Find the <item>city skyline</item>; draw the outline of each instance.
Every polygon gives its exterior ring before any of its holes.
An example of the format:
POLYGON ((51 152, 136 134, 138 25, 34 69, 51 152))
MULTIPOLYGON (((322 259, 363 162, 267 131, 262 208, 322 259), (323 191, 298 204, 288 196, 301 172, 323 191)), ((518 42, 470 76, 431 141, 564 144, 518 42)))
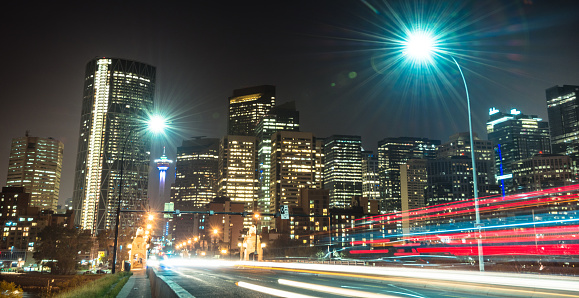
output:
MULTIPOLYGON (((375 151, 379 140, 389 137, 421 137, 445 140, 454 133, 468 131, 462 83, 450 67, 442 65, 449 86, 441 85, 441 94, 428 93, 432 89, 418 87, 425 77, 411 73, 398 74, 401 82, 378 71, 376 60, 382 47, 385 24, 392 21, 386 3, 381 1, 355 2, 337 1, 305 2, 232 5, 223 8, 216 4, 161 6, 157 4, 134 6, 129 2, 110 7, 77 3, 65 8, 40 3, 30 12, 14 2, 1 14, 9 45, 1 50, 8 61, 0 73, 3 84, 5 109, 0 136, 0 181, 5 184, 11 139, 22 136, 26 130, 39 137, 53 137, 65 143, 60 202, 72 196, 81 107, 84 66, 94 56, 108 56, 140 61, 158 67, 155 103, 172 112, 183 111, 173 123, 183 129, 163 143, 155 141, 152 156, 159 156, 163 146, 167 146, 167 157, 174 159, 177 145, 184 139, 202 135, 219 139, 226 135, 228 98, 234 89, 265 84, 275 85, 277 104, 295 100, 302 131, 310 131, 320 138, 336 134, 361 135, 364 149, 375 151), (103 14, 111 19, 105 24, 87 24, 85 19, 94 19, 103 14), (15 111, 28 111, 27 118, 15 111), (142 15, 149 16, 152 22, 145 21, 142 15)), ((565 1, 549 4, 539 1, 519 1, 503 7, 500 0, 485 3, 451 1, 443 3, 443 13, 459 12, 467 27, 457 34, 459 50, 479 54, 460 61, 470 86, 473 109, 474 129, 481 139, 486 139, 485 126, 491 106, 505 111, 513 108, 547 119, 545 90, 556 85, 578 85, 579 81, 577 54, 579 46, 574 34, 579 28, 576 3, 565 1)), ((409 8, 395 1, 393 9, 403 15, 409 8)), ((152 208, 159 207, 161 202, 151 192, 152 208)))

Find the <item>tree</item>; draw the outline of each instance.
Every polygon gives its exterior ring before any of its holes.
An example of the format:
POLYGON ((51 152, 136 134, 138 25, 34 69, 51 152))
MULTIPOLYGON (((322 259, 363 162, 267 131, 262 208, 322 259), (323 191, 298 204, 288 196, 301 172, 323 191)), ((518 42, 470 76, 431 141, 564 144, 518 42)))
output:
POLYGON ((52 273, 59 274, 69 274, 75 272, 79 252, 90 250, 92 243, 90 231, 81 229, 76 227, 70 228, 63 225, 46 226, 38 235, 39 239, 33 256, 39 263, 43 260, 52 260, 45 265, 50 267, 52 273))

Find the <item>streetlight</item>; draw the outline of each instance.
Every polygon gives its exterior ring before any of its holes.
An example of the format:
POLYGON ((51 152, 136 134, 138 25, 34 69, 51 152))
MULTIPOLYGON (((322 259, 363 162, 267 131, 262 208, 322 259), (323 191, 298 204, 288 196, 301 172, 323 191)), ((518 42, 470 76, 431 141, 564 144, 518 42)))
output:
MULTIPOLYGON (((403 55, 413 60, 413 64, 424 64, 432 61, 432 55, 440 55, 441 51, 438 49, 436 40, 429 32, 418 30, 417 31, 411 32, 403 43, 404 47, 403 55)), ((480 220, 477 180, 477 175, 475 157, 475 148, 473 138, 472 120, 470 102, 467 84, 464 75, 460 66, 455 58, 447 53, 448 57, 450 57, 457 67, 461 75, 465 89, 467 104, 467 110, 469 126, 470 142, 472 168, 474 201, 475 209, 476 223, 475 225, 479 232, 479 236, 477 242, 479 265, 479 270, 484 272, 484 262, 481 236, 482 228, 480 220)))
MULTIPOLYGON (((116 213, 115 232, 114 244, 113 253, 113 259, 112 274, 116 273, 117 254, 118 242, 118 234, 120 218, 120 210, 122 198, 123 180, 124 160, 126 147, 131 135, 135 130, 131 128, 125 138, 122 149, 121 154, 119 189, 118 201, 116 213)), ((167 121, 160 116, 152 115, 147 124, 147 130, 155 134, 163 132, 167 125, 167 121)))

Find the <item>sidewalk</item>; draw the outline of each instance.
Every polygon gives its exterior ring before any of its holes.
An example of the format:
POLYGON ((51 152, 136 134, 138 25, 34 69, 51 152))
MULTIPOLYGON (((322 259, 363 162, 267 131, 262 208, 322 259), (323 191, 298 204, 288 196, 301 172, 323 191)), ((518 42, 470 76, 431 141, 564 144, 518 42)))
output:
POLYGON ((152 297, 151 292, 150 282, 146 274, 146 269, 134 269, 136 270, 131 270, 133 274, 129 279, 117 296, 117 298, 125 298, 129 297, 131 298, 135 297, 144 298, 148 298, 152 297))

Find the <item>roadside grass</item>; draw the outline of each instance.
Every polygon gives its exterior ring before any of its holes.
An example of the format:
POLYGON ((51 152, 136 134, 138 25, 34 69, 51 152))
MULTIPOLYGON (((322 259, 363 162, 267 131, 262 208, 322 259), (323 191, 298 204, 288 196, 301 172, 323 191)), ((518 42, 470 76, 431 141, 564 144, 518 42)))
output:
POLYGON ((112 298, 116 297, 128 280, 132 273, 130 272, 119 272, 119 273, 108 275, 99 279, 78 287, 76 287, 68 291, 62 292, 55 296, 59 298, 71 298, 75 297, 90 298, 111 297, 112 298))

